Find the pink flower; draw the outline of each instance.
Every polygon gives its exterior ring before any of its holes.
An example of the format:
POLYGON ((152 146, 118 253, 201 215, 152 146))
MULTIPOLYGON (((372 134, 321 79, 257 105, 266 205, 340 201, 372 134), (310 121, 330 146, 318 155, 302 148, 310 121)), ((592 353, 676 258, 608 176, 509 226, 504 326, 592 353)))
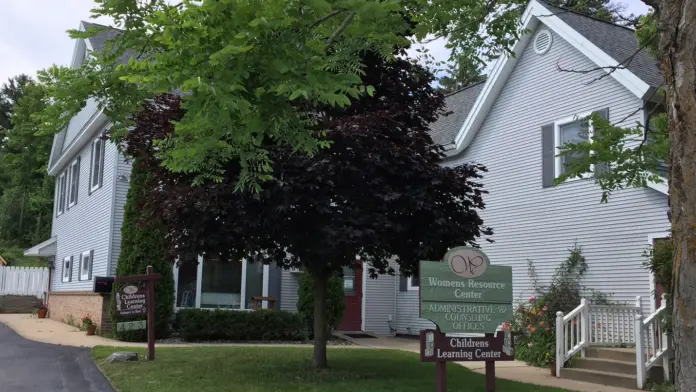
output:
POLYGON ((536 300, 535 296, 531 296, 529 299, 530 304, 531 303, 534 303, 536 300))
POLYGON ((546 332, 549 332, 550 330, 551 329, 547 327, 546 330, 546 332))
POLYGON ((532 348, 533 347, 533 343, 529 343, 527 344, 528 348, 532 348))
POLYGON ((548 306, 544 306, 543 309, 544 311, 548 311, 549 310, 548 306))

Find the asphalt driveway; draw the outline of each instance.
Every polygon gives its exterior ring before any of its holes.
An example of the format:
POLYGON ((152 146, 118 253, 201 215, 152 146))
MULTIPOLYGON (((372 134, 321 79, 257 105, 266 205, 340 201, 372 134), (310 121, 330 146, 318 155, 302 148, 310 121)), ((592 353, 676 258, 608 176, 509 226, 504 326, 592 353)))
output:
POLYGON ((55 345, 30 341, 20 336, 4 324, 0 323, 0 392, 114 392, 114 390, 89 357, 90 349, 55 345))

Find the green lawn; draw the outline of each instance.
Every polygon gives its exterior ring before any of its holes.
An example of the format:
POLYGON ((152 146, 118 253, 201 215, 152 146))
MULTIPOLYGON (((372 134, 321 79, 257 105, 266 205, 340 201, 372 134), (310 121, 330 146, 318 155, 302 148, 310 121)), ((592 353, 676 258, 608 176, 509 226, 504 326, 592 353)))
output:
MULTIPOLYGON (((132 348, 96 347, 91 354, 93 358, 118 391, 122 392, 141 391, 156 392, 160 391, 175 392, 189 391, 202 392, 238 391, 243 392, 302 391, 347 392, 365 391, 374 392, 414 392, 433 391, 435 383, 435 365, 431 363, 421 363, 417 354, 388 350, 329 348, 329 360, 330 370, 318 372, 311 368, 311 348, 230 347, 157 348, 156 361, 106 364, 102 361, 114 351, 128 351, 132 348)), ((455 364, 449 364, 448 369, 448 390, 455 392, 475 392, 484 391, 484 377, 455 364)), ((565 390, 498 380, 497 390, 503 392, 559 392, 565 390)), ((135 349, 142 354, 146 349, 135 349)))

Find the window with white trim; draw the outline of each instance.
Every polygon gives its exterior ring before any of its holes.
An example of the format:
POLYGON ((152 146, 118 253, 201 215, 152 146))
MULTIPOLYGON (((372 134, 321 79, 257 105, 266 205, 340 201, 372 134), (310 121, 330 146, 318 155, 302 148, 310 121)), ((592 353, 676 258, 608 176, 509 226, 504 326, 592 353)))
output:
POLYGON ((91 280, 92 274, 93 251, 86 251, 81 254, 80 265, 79 280, 83 281, 86 280, 91 280))
POLYGON ((78 199, 79 185, 80 157, 79 157, 70 165, 69 174, 69 183, 67 188, 68 196, 68 208, 72 207, 77 204, 78 199))
POLYGON ((91 155, 91 159, 89 188, 91 193, 99 189, 102 185, 104 160, 105 142, 100 136, 92 142, 91 155))
POLYGON ((63 259, 63 266, 62 281, 65 282, 70 282, 72 278, 72 261, 73 257, 72 256, 68 256, 63 259))
POLYGON ((65 171, 59 175, 57 183, 57 189, 56 196, 57 200, 56 202, 57 206, 56 211, 57 211, 56 216, 63 214, 65 210, 66 199, 67 171, 65 171))
POLYGON ((245 260, 239 261, 226 261, 216 257, 200 257, 197 261, 190 258, 180 262, 175 268, 176 308, 194 307, 208 309, 249 310, 253 308, 253 297, 267 295, 268 288, 264 281, 269 272, 269 267, 261 263, 249 263, 245 260))
POLYGON ((407 282, 407 289, 410 290, 419 290, 420 283, 420 279, 417 273, 413 275, 415 276, 408 277, 407 282))
MULTIPOLYGON (((555 145, 559 153, 561 147, 567 143, 579 143, 584 141, 588 142, 592 140, 593 130, 589 116, 593 113, 585 113, 587 114, 569 117, 555 122, 555 145)), ((569 155, 556 156, 555 161, 555 176, 558 177, 567 170, 566 165, 573 160, 578 159, 583 159, 587 157, 587 153, 577 153, 569 155)), ((593 164, 590 170, 594 170, 593 164)))

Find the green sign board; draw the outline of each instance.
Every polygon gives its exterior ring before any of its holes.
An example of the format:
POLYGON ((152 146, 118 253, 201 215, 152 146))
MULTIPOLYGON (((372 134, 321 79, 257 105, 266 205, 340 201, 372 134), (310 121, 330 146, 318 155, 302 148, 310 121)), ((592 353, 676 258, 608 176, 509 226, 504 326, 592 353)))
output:
POLYGON ((490 265, 487 257, 481 250, 467 247, 459 247, 451 250, 446 254, 443 262, 427 261, 420 261, 420 317, 434 322, 443 333, 493 333, 502 323, 511 321, 513 317, 512 304, 512 267, 490 265))

